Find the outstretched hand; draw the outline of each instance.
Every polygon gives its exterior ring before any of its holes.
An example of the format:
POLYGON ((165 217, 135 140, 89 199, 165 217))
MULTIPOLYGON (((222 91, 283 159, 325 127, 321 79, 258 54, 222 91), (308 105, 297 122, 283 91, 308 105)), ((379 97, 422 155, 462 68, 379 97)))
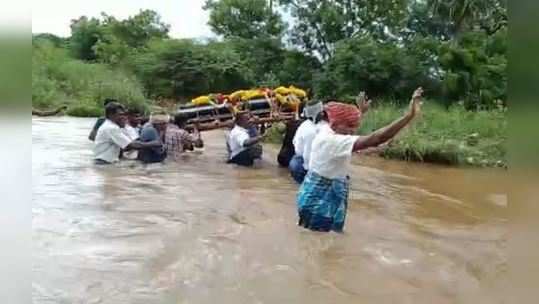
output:
POLYGON ((423 103, 422 98, 423 100, 423 92, 424 92, 422 87, 418 87, 414 92, 410 103, 410 114, 415 117, 416 115, 420 113, 421 107, 423 103))
POLYGON ((356 97, 356 101, 355 102, 357 106, 360 110, 362 114, 366 113, 369 109, 370 106, 372 102, 372 99, 371 101, 363 90, 362 92, 358 93, 360 94, 356 97))

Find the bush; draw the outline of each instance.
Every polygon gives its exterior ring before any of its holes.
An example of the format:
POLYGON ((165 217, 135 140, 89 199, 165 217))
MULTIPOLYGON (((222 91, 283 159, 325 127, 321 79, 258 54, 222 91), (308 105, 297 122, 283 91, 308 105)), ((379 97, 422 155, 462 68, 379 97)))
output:
POLYGON ((95 111, 102 107, 102 103, 105 98, 114 98, 129 107, 136 107, 142 109, 148 109, 147 101, 143 92, 142 86, 135 77, 124 71, 118 69, 114 70, 104 64, 92 64, 71 58, 66 50, 57 48, 46 42, 39 42, 34 45, 32 80, 32 106, 40 109, 56 107, 61 104, 69 105, 68 115, 85 116, 95 114, 100 115, 101 110, 95 111))

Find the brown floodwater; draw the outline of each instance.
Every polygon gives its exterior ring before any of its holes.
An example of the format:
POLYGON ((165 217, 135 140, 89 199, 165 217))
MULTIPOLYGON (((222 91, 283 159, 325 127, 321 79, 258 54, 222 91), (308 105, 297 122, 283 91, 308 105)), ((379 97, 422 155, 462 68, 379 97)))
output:
POLYGON ((285 169, 277 168, 275 147, 266 147, 264 159, 258 169, 245 169, 225 164, 224 134, 221 130, 203 133, 206 144, 205 151, 186 155, 183 162, 145 166, 131 161, 108 167, 98 167, 92 164, 92 145, 86 138, 94 119, 61 118, 36 118, 32 119, 33 266, 33 303, 254 303, 499 303, 500 277, 504 275, 506 259, 505 249, 507 197, 502 183, 505 171, 454 168, 392 161, 369 157, 355 156, 348 216, 344 234, 310 232, 297 226, 295 199, 297 188, 285 169))

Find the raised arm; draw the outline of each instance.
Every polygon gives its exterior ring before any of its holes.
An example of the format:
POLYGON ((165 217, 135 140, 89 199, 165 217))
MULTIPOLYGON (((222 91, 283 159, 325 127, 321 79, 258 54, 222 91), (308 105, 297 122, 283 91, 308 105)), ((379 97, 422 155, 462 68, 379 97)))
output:
POLYGON ((371 101, 363 90, 362 92, 360 92, 355 101, 356 105, 362 114, 365 114, 369 109, 372 102, 372 99, 371 101))
POLYGON ((408 112, 402 117, 398 119, 392 123, 366 136, 362 136, 354 143, 353 151, 357 151, 366 149, 371 147, 375 147, 388 141, 398 134, 398 132, 408 125, 419 112, 420 110, 423 91, 421 87, 414 92, 410 104, 410 108, 408 112))

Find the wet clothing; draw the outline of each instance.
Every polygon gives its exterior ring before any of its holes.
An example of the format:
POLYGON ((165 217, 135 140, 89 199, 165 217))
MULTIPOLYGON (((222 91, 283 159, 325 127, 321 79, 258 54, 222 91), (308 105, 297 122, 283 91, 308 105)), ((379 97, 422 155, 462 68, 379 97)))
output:
POLYGON ((327 178, 343 178, 349 175, 349 166, 350 166, 353 147, 359 136, 336 134, 327 123, 325 125, 321 127, 319 132, 313 141, 311 157, 309 166, 311 170, 327 178))
POLYGON ((197 138, 184 129, 179 128, 176 124, 169 124, 166 131, 165 136, 165 142, 167 153, 167 157, 175 160, 179 158, 183 153, 197 141, 197 138))
POLYGON ((99 127, 94 143, 95 143, 94 150, 94 159, 107 163, 114 163, 119 161, 121 150, 126 148, 132 141, 125 133, 120 126, 110 120, 106 119, 104 123, 99 127))
MULTIPOLYGON (((132 140, 137 140, 140 136, 140 128, 136 127, 132 127, 132 126, 128 124, 122 129, 127 136, 132 140)), ((130 150, 132 151, 124 151, 122 154, 123 158, 131 160, 135 160, 138 159, 138 151, 134 150, 130 150)))
MULTIPOLYGON (((160 147, 148 148, 142 149, 138 152, 138 159, 145 163, 156 163, 161 162, 165 159, 167 154, 166 149, 164 145, 160 147)), ((143 142, 151 142, 157 140, 161 140, 160 134, 154 126, 150 122, 143 127, 141 132, 140 141, 143 142)))
POLYGON ((304 160, 302 156, 294 155, 292 159, 290 160, 288 169, 289 168, 291 175, 295 181, 300 185, 303 181, 308 171, 304 169, 304 160))
POLYGON ((347 202, 349 190, 349 168, 354 145, 359 136, 336 134, 328 124, 321 127, 313 142, 309 170, 300 188, 297 201, 299 225, 315 231, 331 231, 342 232, 344 227, 347 209, 347 202))
POLYGON ((300 188, 297 201, 299 220, 298 225, 311 230, 327 232, 329 231, 342 232, 344 227, 347 210, 347 204, 349 189, 349 179, 345 178, 329 179, 311 171, 307 175, 300 188))
POLYGON ((134 140, 138 139, 140 136, 140 127, 133 127, 129 124, 124 127, 124 130, 128 136, 134 140))
POLYGON ((246 149, 239 153, 227 162, 229 163, 236 164, 242 166, 250 167, 254 165, 254 161, 257 159, 261 159, 262 157, 262 147, 260 144, 256 144, 246 149))
POLYGON ((283 141, 283 143, 278 156, 277 160, 280 166, 285 168, 289 167, 290 162, 293 157, 295 153, 293 142, 294 137, 298 128, 303 121, 297 120, 292 120, 288 122, 287 121, 285 135, 283 141))
POLYGON ((298 128, 293 140, 293 144, 295 149, 295 155, 303 157, 304 161, 304 169, 309 171, 309 163, 311 151, 312 143, 317 133, 317 129, 316 125, 313 121, 309 120, 305 120, 298 128))
POLYGON ((310 168, 310 162, 312 151, 312 145, 314 140, 320 129, 327 125, 326 121, 321 121, 316 124, 310 120, 305 120, 300 126, 294 138, 295 155, 290 164, 289 168, 291 175, 298 184, 302 183, 305 176, 310 168), (301 166, 297 165, 301 163, 301 166))
POLYGON ((244 143, 251 137, 248 130, 240 126, 236 125, 231 131, 228 136, 228 141, 227 139, 228 146, 230 150, 229 160, 233 159, 237 155, 245 150, 244 143))
POLYGON ((262 159, 262 146, 259 144, 254 145, 249 147, 245 147, 245 142, 251 138, 250 131, 238 125, 236 125, 232 130, 228 136, 227 143, 227 148, 229 151, 229 158, 228 163, 232 163, 243 166, 254 166, 254 159, 262 159))

